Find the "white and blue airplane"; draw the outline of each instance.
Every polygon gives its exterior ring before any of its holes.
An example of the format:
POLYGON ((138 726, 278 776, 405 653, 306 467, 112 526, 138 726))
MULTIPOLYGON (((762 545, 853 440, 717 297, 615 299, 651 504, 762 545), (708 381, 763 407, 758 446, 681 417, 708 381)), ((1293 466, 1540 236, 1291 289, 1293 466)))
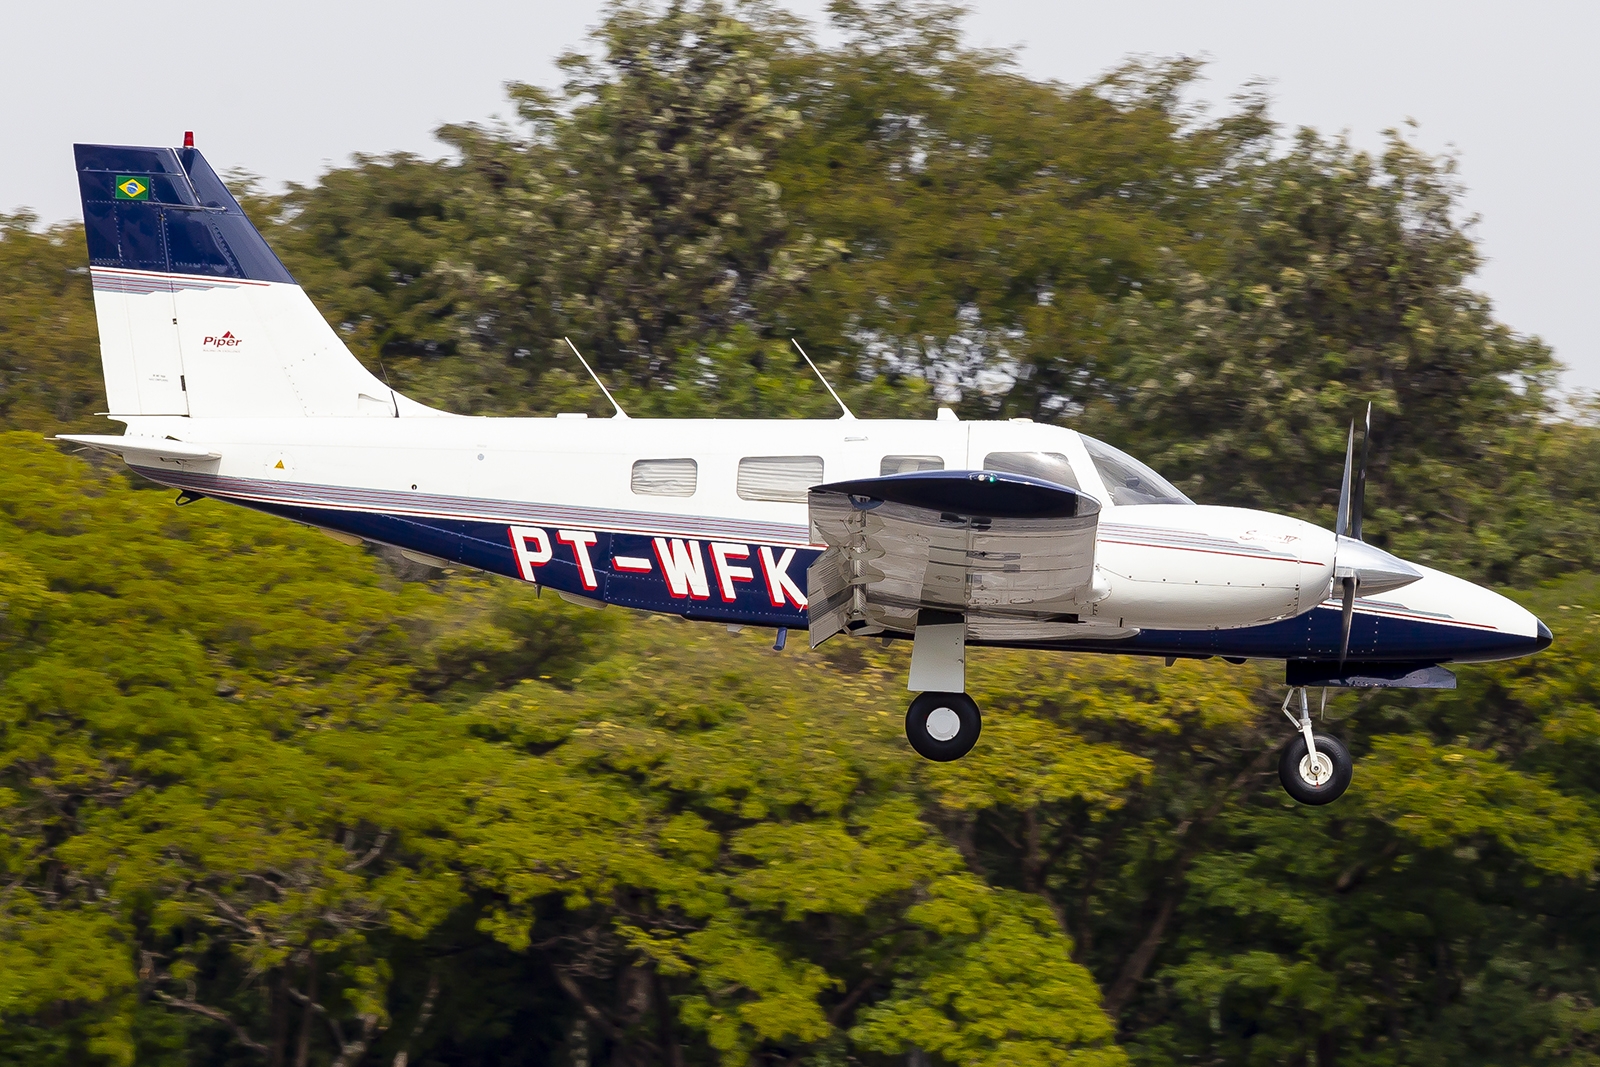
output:
POLYGON ((1302 803, 1329 803, 1349 786, 1352 759, 1339 740, 1313 732, 1306 686, 1453 687, 1455 677, 1440 665, 1517 658, 1546 648, 1552 635, 1534 615, 1497 593, 1392 555, 1360 540, 1365 457, 1352 475, 1353 429, 1336 532, 1269 512, 1197 504, 1137 459, 1073 429, 1023 420, 966 423, 944 408, 931 421, 855 419, 799 420, 655 420, 558 415, 551 418, 461 417, 401 397, 361 366, 252 225, 188 136, 184 148, 75 146, 110 419, 125 424, 123 435, 63 435, 63 439, 118 455, 140 475, 180 490, 179 502, 214 497, 315 526, 344 541, 386 543, 423 562, 471 567, 546 587, 577 603, 613 604, 741 627, 807 628, 813 647, 839 635, 912 641, 906 730, 913 749, 932 760, 954 760, 972 749, 981 728, 979 708, 965 692, 965 648, 972 645, 1185 658, 1284 660, 1292 736, 1279 763, 1284 788, 1302 803))

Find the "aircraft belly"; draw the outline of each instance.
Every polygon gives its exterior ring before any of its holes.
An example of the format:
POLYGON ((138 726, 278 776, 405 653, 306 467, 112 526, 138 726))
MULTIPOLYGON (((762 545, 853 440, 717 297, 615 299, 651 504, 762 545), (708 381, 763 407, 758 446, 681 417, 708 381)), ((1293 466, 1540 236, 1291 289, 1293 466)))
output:
POLYGON ((760 527, 742 530, 723 523, 700 531, 683 529, 681 517, 659 516, 655 524, 664 531, 606 529, 610 515, 566 507, 404 495, 219 476, 140 465, 136 469, 156 481, 238 503, 319 527, 543 586, 590 601, 736 624, 799 628, 806 627, 805 574, 817 551, 761 535, 781 532, 760 527), (487 508, 503 509, 504 519, 480 516, 487 508))

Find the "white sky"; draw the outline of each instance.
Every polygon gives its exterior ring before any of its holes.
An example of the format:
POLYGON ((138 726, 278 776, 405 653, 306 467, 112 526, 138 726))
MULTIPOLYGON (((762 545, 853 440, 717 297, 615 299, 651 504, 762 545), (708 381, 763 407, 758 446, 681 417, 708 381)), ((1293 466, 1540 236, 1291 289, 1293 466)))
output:
MULTIPOLYGON (((1573 387, 1600 390, 1600 343, 1589 330, 1585 297, 1599 282, 1600 202, 1585 182, 1596 170, 1595 124, 1600 93, 1591 53, 1600 25, 1600 4, 1575 0, 1508 2, 1173 0, 1113 3, 1070 0, 974 0, 966 26, 973 44, 1020 47, 1022 67, 1031 75, 1081 83, 1131 55, 1209 57, 1206 96, 1220 103, 1253 77, 1269 79, 1278 121, 1349 133, 1363 147, 1378 147, 1382 130, 1415 118, 1424 148, 1456 151, 1487 264, 1477 279, 1502 320, 1553 345, 1573 387)), ((583 42, 602 9, 599 0, 488 0, 355 2, 284 0, 272 5, 213 4, 160 10, 104 0, 11 4, 3 18, 7 58, 0 66, 0 144, 0 212, 29 207, 47 221, 79 217, 70 146, 74 142, 177 144, 187 128, 220 171, 240 166, 272 181, 308 181, 357 152, 439 152, 430 132, 445 122, 480 120, 505 111, 502 83, 512 79, 555 85, 554 56, 583 42)), ((823 0, 785 0, 794 11, 816 18, 823 0)))

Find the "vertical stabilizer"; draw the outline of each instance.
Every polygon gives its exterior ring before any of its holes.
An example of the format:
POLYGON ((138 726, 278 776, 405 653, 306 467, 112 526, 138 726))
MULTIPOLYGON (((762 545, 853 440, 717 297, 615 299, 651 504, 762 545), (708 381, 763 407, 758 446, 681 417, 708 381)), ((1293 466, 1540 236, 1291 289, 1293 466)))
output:
POLYGON ((75 149, 110 414, 114 416, 187 415, 198 417, 400 416, 438 414, 397 395, 363 368, 306 296, 197 149, 75 145, 75 149))

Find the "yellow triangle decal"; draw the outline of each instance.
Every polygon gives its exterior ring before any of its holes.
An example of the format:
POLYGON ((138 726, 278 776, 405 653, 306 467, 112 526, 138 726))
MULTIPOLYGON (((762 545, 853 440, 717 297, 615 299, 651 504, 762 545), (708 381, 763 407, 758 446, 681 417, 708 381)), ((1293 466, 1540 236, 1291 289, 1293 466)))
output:
POLYGON ((279 460, 275 465, 275 469, 279 469, 280 470, 285 469, 283 461, 279 460))

